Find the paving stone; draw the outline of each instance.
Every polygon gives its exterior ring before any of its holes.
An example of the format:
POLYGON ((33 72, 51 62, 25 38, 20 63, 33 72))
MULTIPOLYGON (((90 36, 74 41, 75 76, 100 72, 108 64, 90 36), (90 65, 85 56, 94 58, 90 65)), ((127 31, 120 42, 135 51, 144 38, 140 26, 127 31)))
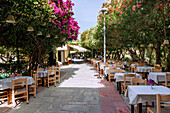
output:
POLYGON ((77 97, 73 97, 72 101, 80 102, 84 102, 93 101, 94 99, 94 97, 81 96, 75 96, 77 97))
POLYGON ((92 96, 92 92, 84 92, 84 96, 92 96))
POLYGON ((69 111, 80 112, 84 112, 82 113, 86 112, 86 106, 84 105, 64 105, 62 108, 62 110, 69 111))
POLYGON ((55 98, 55 101, 71 101, 73 97, 74 96, 67 96, 61 95, 63 96, 57 96, 59 97, 55 98))
POLYGON ((88 105, 88 102, 68 102, 69 105, 88 105))
POLYGON ((100 105, 90 105, 88 106, 87 107, 87 113, 101 113, 100 105))
POLYGON ((27 106, 22 106, 21 109, 16 109, 18 110, 13 109, 13 110, 9 112, 12 113, 32 113, 36 111, 41 105, 42 104, 27 104, 27 106))

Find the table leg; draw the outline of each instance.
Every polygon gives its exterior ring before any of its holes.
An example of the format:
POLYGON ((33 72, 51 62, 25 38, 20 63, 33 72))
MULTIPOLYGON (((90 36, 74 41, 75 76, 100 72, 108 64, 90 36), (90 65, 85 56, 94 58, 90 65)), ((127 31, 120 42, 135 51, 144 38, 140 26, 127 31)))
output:
POLYGON ((134 105, 131 105, 131 113, 134 113, 134 105))
POLYGON ((142 103, 139 103, 139 113, 142 113, 142 103))
POLYGON ((44 77, 42 77, 42 87, 44 87, 44 77))
POLYGON ((119 89, 119 85, 117 81, 117 92, 119 89))
POLYGON ((12 101, 12 90, 10 88, 8 91, 8 97, 7 98, 8 104, 9 106, 12 101))
POLYGON ((121 82, 117 82, 119 83, 119 94, 121 94, 121 82))

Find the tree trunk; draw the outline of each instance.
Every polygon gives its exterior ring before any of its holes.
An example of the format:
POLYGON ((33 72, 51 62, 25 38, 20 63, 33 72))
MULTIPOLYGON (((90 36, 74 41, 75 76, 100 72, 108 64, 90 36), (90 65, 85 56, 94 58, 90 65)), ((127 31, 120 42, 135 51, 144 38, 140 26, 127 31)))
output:
MULTIPOLYGON (((170 46, 168 45, 167 44, 168 48, 168 52, 167 63, 167 71, 170 72, 170 46)), ((170 41, 170 40, 169 39, 169 41, 170 41)))
POLYGON ((161 66, 161 55, 162 57, 160 49, 161 45, 161 44, 158 40, 156 50, 156 64, 160 64, 161 66))

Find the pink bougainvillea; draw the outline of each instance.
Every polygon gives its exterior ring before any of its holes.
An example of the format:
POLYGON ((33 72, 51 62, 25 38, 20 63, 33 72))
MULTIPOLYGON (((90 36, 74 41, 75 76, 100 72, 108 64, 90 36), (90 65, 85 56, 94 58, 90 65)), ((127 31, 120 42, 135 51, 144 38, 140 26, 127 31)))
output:
POLYGON ((54 22, 54 26, 58 28, 60 32, 60 34, 64 34, 68 36, 68 38, 71 38, 76 40, 77 39, 80 27, 78 25, 77 20, 76 22, 72 16, 73 14, 74 16, 73 10, 72 12, 72 8, 74 5, 75 4, 70 1, 72 0, 66 0, 65 2, 62 0, 49 0, 49 3, 48 3, 51 7, 52 8, 54 13, 57 17, 58 18, 54 18, 52 19, 54 22))
POLYGON ((138 3, 137 6, 137 8, 141 7, 141 3, 138 3))
POLYGON ((136 8, 135 4, 132 8, 133 11, 137 11, 136 10, 135 8, 136 8))

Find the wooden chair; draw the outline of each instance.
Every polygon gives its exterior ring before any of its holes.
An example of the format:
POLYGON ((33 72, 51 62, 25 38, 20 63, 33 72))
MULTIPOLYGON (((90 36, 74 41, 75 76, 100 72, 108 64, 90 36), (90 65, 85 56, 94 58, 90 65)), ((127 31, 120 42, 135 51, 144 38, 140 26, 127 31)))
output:
POLYGON ((161 67, 160 64, 154 64, 154 67, 155 69, 161 67))
POLYGON ((121 83, 122 90, 122 94, 124 92, 125 94, 127 86, 130 85, 131 85, 131 81, 132 77, 135 78, 136 78, 136 74, 124 74, 124 81, 125 82, 121 83))
POLYGON ((170 108, 170 105, 165 103, 164 104, 160 104, 163 102, 161 101, 166 102, 170 102, 170 94, 168 95, 163 95, 157 94, 156 97, 157 101, 156 99, 157 105, 157 107, 155 108, 149 108, 148 106, 147 111, 147 113, 170 113, 170 109, 167 108, 168 106, 170 108), (160 108, 163 106, 164 106, 164 108, 160 108))
POLYGON ((44 78, 44 84, 46 87, 46 84, 49 89, 49 85, 50 83, 54 84, 55 87, 56 85, 56 71, 54 70, 50 70, 50 72, 49 70, 46 78, 44 78))
MULTIPOLYGON (((1 104, 6 100, 8 99, 8 92, 7 90, 0 90, 0 100, 1 104)), ((8 100, 8 101, 9 101, 10 100, 8 100)))
POLYGON ((44 68, 38 68, 37 71, 44 70, 44 68))
POLYGON ((147 85, 147 79, 134 78, 132 78, 131 81, 131 85, 137 85, 143 83, 145 85, 147 85))
POLYGON ((54 69, 56 72, 56 80, 59 84, 60 82, 60 68, 54 68, 54 69))
POLYGON ((52 67, 46 67, 46 70, 52 70, 52 67))
POLYGON ((21 79, 12 80, 12 100, 13 104, 15 104, 15 100, 21 99, 22 98, 26 99, 27 105, 29 103, 28 96, 28 89, 27 78, 19 78, 21 79))
POLYGON ((137 73, 136 72, 136 67, 140 66, 138 65, 140 64, 133 66, 131 68, 131 72, 137 73))
POLYGON ((109 71, 108 78, 110 83, 112 78, 113 79, 116 71, 117 69, 117 68, 113 66, 114 67, 110 66, 109 67, 109 71))
MULTIPOLYGON (((37 88, 38 86, 38 85, 42 85, 42 78, 38 77, 38 74, 37 77, 37 83, 36 81, 37 84, 37 88)), ((37 72, 37 71, 44 70, 44 68, 38 68, 36 72, 36 73, 34 72, 31 74, 37 74, 37 72)))
POLYGON ((168 84, 168 81, 170 81, 170 77, 170 73, 166 73, 165 76, 165 83, 162 83, 162 85, 164 85, 166 87, 170 87, 170 82, 168 84))
POLYGON ((145 63, 139 63, 139 66, 145 66, 145 63))
MULTIPOLYGON (((147 79, 133 78, 131 80, 131 85, 142 85, 140 84, 144 85, 147 85, 147 79)), ((154 102, 152 102, 152 105, 149 105, 147 101, 145 106, 144 104, 142 107, 153 107, 154 106, 154 102)), ((136 109, 136 113, 138 113, 139 109, 139 106, 137 104, 136 109)))
POLYGON ((116 72, 117 73, 125 73, 125 70, 121 69, 117 69, 116 72))
POLYGON ((162 67, 158 67, 153 69, 152 68, 151 72, 162 72, 162 67))
MULTIPOLYGON (((13 75, 9 75, 9 77, 15 77, 15 74, 11 74, 13 75)), ((16 76, 22 76, 22 74, 15 73, 18 75, 16 76)))
POLYGON ((37 74, 35 73, 36 74, 32 74, 32 76, 35 82, 31 85, 29 87, 29 94, 33 94, 35 99, 36 95, 36 91, 37 85, 37 74))

